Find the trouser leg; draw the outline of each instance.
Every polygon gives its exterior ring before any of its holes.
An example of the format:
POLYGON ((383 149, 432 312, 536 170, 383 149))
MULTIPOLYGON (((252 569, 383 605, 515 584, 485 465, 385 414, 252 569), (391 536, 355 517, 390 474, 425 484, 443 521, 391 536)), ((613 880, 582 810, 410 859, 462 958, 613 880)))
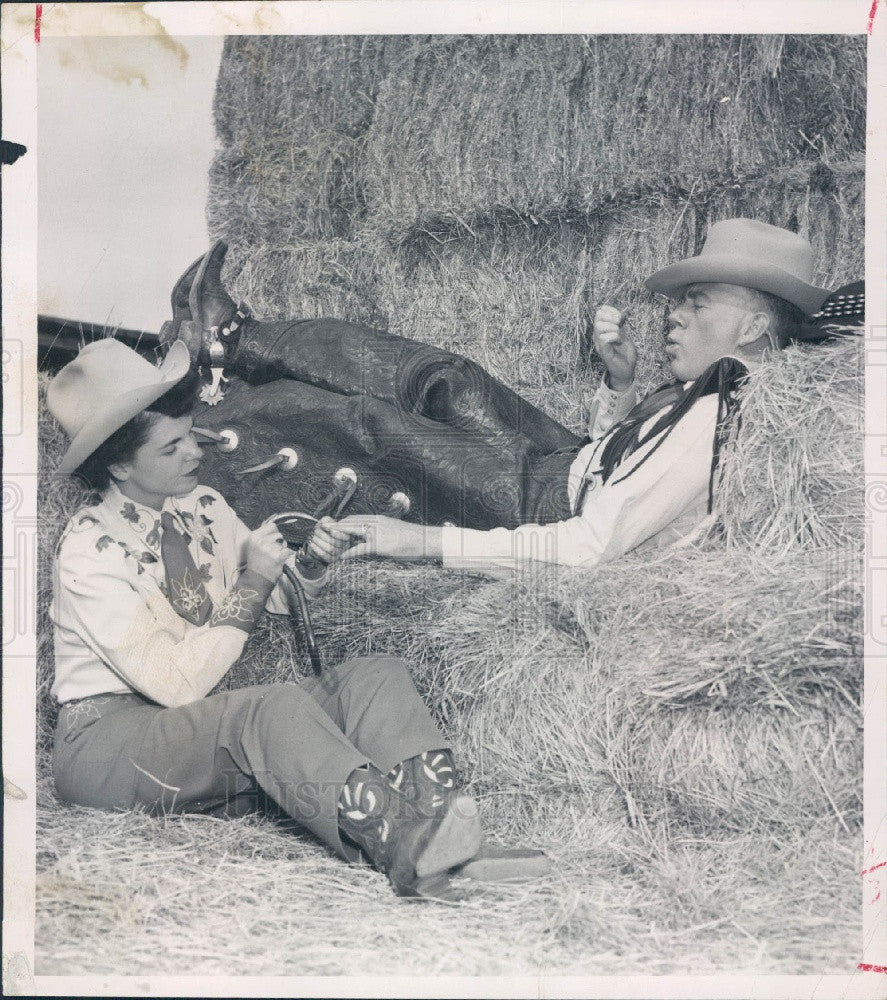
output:
POLYGON ((353 770, 372 761, 385 774, 399 761, 445 744, 401 661, 391 657, 369 657, 350 660, 301 685, 283 684, 249 688, 212 696, 182 707, 164 709, 138 699, 111 703, 109 714, 65 735, 61 724, 54 765, 60 795, 69 801, 106 808, 130 808, 137 804, 155 812, 207 811, 249 794, 253 782, 288 814, 348 858, 338 834, 337 803, 343 785, 353 770))
POLYGON ((576 451, 544 456, 534 451, 520 435, 495 435, 416 417, 374 397, 334 392, 292 379, 280 379, 258 387, 235 378, 219 405, 202 407, 195 415, 197 425, 217 432, 234 430, 240 440, 236 452, 207 448, 201 470, 202 482, 219 490, 252 527, 273 514, 291 510, 312 511, 331 488, 335 471, 343 466, 354 469, 359 480, 347 513, 390 513, 393 493, 404 492, 411 501, 408 519, 436 525, 447 521, 473 528, 513 527, 528 522, 557 520, 569 516, 566 488, 567 474, 576 451), (294 473, 277 468, 249 476, 240 472, 275 455, 284 447, 296 450, 299 461, 294 473))
POLYGON ((311 695, 352 744, 386 774, 395 764, 429 750, 448 747, 448 742, 432 719, 403 661, 396 657, 380 655, 353 658, 326 670, 321 677, 309 677, 300 686, 311 695))
POLYGON ((163 708, 141 700, 121 707, 112 704, 107 714, 80 730, 63 733, 67 713, 62 714, 54 759, 54 771, 60 796, 68 801, 103 808, 143 807, 154 813, 212 810, 248 791, 252 781, 288 814, 344 855, 337 824, 337 796, 352 770, 369 762, 368 756, 357 749, 311 695, 297 685, 283 684, 249 688, 217 695, 175 708, 163 708))

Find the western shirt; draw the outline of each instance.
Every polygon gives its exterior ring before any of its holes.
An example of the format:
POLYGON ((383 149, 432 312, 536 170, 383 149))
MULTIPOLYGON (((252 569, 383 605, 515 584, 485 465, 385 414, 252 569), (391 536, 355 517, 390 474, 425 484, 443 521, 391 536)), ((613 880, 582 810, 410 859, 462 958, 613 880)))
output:
MULTIPOLYGON (((55 627, 55 676, 52 692, 61 703, 100 694, 137 692, 164 706, 184 704, 205 696, 239 658, 254 620, 236 585, 251 572, 244 573, 244 546, 251 532, 217 491, 202 485, 183 498, 168 498, 161 509, 172 513, 177 529, 189 537, 188 547, 213 604, 213 615, 199 627, 179 616, 166 596, 166 573, 161 556, 161 512, 131 501, 112 483, 97 505, 80 508, 70 519, 57 546, 51 618, 55 627)), ((266 601, 267 611, 287 613, 289 586, 282 577, 266 601)), ((308 596, 316 596, 326 579, 302 582, 308 596)))
MULTIPOLYGON (((616 468, 606 483, 602 479, 600 461, 607 431, 630 411, 639 399, 633 385, 619 394, 602 382, 594 398, 590 443, 581 448, 569 469, 567 488, 572 509, 584 479, 589 481, 580 510, 573 517, 547 525, 527 524, 511 529, 480 530, 446 526, 442 530, 443 566, 504 576, 526 564, 541 563, 588 567, 616 559, 628 551, 647 545, 660 545, 680 539, 705 520, 718 404, 717 395, 706 395, 697 400, 658 449, 644 462, 661 438, 662 433, 636 450, 616 468)), ((642 436, 661 417, 660 412, 642 424, 642 436)))

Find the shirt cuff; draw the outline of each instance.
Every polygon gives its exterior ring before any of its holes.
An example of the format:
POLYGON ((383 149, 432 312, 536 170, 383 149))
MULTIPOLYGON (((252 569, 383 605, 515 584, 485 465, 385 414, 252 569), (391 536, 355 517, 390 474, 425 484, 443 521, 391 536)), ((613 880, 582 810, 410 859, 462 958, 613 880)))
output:
POLYGON ((267 578, 251 569, 245 569, 241 574, 236 584, 215 607, 209 623, 213 628, 226 625, 235 627, 247 633, 251 633, 258 621, 274 586, 267 578))
POLYGON ((594 398, 593 407, 594 418, 589 429, 589 436, 594 439, 607 431, 616 423, 624 418, 638 402, 638 395, 635 381, 619 393, 608 386, 606 373, 601 381, 594 398))

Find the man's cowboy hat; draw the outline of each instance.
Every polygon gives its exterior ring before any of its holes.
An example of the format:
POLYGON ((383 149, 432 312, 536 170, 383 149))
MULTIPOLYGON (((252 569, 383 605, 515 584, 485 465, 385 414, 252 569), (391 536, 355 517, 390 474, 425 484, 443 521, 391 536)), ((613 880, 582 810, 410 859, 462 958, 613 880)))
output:
POLYGON ((187 347, 181 342, 172 343, 161 365, 157 368, 133 350, 114 338, 104 338, 87 344, 73 360, 63 367, 47 389, 47 406, 72 441, 58 468, 59 473, 71 473, 117 430, 174 386, 189 372, 190 358, 187 347))
POLYGON ((813 251, 808 241, 796 233, 754 220, 738 218, 719 222, 712 225, 699 255, 668 266, 655 273, 644 283, 649 290, 674 296, 682 289, 694 283, 720 282, 738 285, 773 294, 795 305, 808 315, 815 313, 828 294, 828 290, 813 285, 813 251))

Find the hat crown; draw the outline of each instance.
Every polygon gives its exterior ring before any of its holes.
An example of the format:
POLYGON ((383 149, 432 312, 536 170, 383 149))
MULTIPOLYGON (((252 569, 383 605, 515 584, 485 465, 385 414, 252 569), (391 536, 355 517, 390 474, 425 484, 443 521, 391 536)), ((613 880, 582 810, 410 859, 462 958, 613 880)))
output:
POLYGON ((728 256, 753 260, 759 266, 768 266, 776 267, 804 282, 812 282, 814 271, 814 260, 812 247, 806 239, 791 231, 756 220, 741 218, 735 218, 714 223, 710 228, 700 254, 701 258, 728 256))
POLYGON ((144 387, 158 384, 162 380, 159 370, 133 350, 114 338, 108 337, 89 343, 81 349, 76 358, 63 367, 49 385, 47 392, 47 407, 69 436, 74 438, 93 416, 107 409, 124 394, 144 387))
POLYGON ((111 337, 87 344, 56 376, 47 389, 47 407, 71 439, 70 445, 58 468, 59 473, 71 472, 116 431, 160 397, 187 374, 191 363, 188 348, 179 340, 171 344, 161 365, 156 367, 124 344, 111 337))
POLYGON ((690 285, 702 283, 724 283, 750 288, 776 296, 792 304, 808 315, 814 313, 828 294, 828 290, 813 284, 814 264, 813 248, 805 238, 788 230, 752 219, 734 218, 712 224, 699 255, 663 267, 648 278, 644 284, 649 290, 677 297, 690 285))

